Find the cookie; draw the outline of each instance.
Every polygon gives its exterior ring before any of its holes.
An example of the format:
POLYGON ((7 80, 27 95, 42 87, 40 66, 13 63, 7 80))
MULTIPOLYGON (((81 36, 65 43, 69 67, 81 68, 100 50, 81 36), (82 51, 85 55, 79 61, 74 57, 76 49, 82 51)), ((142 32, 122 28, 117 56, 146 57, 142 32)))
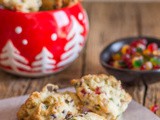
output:
POLYGON ((66 7, 69 7, 74 5, 80 1, 81 0, 42 0, 43 5, 42 3, 42 9, 45 10, 59 9, 66 7))
POLYGON ((72 6, 80 1, 81 0, 62 0, 63 6, 63 7, 72 6))
POLYGON ((42 5, 41 9, 44 10, 52 10, 53 9, 55 4, 56 4, 56 1, 54 0, 42 0, 42 5))
POLYGON ((125 92, 121 85, 121 82, 116 80, 116 78, 112 76, 108 76, 103 74, 99 75, 89 75, 85 76, 80 79, 78 79, 72 80, 72 84, 75 85, 76 90, 78 95, 80 99, 87 108, 98 114, 103 116, 109 120, 114 120, 118 118, 127 108, 132 98, 131 97, 128 93, 125 92))
POLYGON ((42 1, 40 0, 3 0, 3 6, 9 9, 22 12, 33 12, 38 11, 42 4, 42 1))
POLYGON ((85 112, 87 113, 80 114, 67 119, 68 120, 108 120, 103 117, 97 114, 90 112, 85 112))
POLYGON ((75 93, 68 92, 62 93, 57 93, 57 86, 55 86, 50 84, 43 88, 44 89, 40 92, 33 92, 24 104, 22 105, 17 114, 18 118, 18 120, 63 120, 79 113, 80 109, 80 102, 78 98, 75 93))

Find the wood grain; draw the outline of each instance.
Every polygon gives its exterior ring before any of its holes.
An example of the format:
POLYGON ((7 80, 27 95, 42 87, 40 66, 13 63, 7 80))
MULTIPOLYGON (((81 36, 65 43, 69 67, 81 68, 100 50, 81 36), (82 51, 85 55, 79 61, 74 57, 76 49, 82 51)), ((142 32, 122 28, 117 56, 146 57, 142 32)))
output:
POLYGON ((83 52, 78 59, 68 68, 62 72, 55 75, 51 75, 47 77, 37 78, 38 79, 25 78, 17 77, 6 73, 2 71, 0 71, 0 99, 5 98, 22 95, 27 94, 29 94, 34 91, 40 91, 44 85, 48 84, 46 83, 51 83, 59 85, 62 88, 70 86, 69 81, 74 78, 79 78, 81 76, 82 70, 82 64, 83 52))
MULTIPOLYGON (((152 3, 153 4, 147 4, 139 6, 140 10, 141 18, 142 22, 141 20, 142 31, 142 35, 160 38, 160 15, 158 11, 160 11, 160 7, 159 6, 160 4, 156 4, 152 3)), ((154 80, 153 78, 149 78, 147 82, 146 81, 147 92, 146 90, 145 102, 145 106, 149 108, 152 106, 157 105, 159 105, 160 107, 160 80, 156 80, 156 79, 154 80)), ((160 108, 157 112, 157 116, 158 114, 160 117, 160 108)))

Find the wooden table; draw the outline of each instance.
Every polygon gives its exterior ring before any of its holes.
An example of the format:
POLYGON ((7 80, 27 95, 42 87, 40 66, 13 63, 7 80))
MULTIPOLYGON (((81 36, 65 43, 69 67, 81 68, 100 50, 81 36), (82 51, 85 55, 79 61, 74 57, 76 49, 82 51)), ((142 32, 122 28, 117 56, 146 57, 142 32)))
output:
MULTIPOLYGON (((104 2, 85 2, 84 5, 88 13, 90 21, 90 33, 88 37, 88 41, 86 46, 79 58, 67 69, 64 71, 55 75, 48 76, 48 77, 33 79, 18 77, 8 74, 4 72, 0 71, 0 99, 16 96, 28 94, 32 92, 37 90, 39 91, 45 84, 50 83, 57 84, 62 88, 70 86, 69 81, 74 78, 78 78, 85 74, 100 73, 106 73, 100 64, 99 59, 99 55, 103 48, 111 42, 119 38, 131 36, 145 35, 149 36, 160 37, 160 3, 122 3, 114 2, 110 3, 104 2)), ((160 82, 155 83, 145 82, 145 83, 141 82, 134 86, 130 86, 126 87, 127 91, 131 94, 136 101, 140 103, 149 108, 151 106, 155 104, 160 105, 160 82)), ((160 116, 160 109, 156 114, 160 116)))

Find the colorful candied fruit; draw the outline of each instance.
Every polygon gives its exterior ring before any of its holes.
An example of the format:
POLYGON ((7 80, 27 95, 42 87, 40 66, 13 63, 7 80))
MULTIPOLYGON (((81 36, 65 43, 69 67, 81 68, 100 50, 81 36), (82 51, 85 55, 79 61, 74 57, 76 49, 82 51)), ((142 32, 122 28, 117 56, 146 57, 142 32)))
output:
POLYGON ((159 106, 158 105, 155 105, 151 106, 150 110, 155 113, 156 112, 159 110, 159 106))
POLYGON ((128 69, 139 70, 155 70, 160 69, 160 49, 158 48, 158 44, 153 42, 148 44, 147 40, 145 39, 137 39, 139 40, 134 40, 132 43, 124 45, 117 53, 113 54, 109 62, 107 63, 116 68, 128 69))

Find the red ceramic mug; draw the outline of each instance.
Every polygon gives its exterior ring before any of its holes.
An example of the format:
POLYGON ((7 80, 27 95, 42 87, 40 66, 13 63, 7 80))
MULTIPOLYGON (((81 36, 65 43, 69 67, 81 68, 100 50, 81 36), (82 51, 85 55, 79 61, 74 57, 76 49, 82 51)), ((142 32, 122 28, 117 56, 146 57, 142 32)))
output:
POLYGON ((85 44, 86 38, 88 31, 88 24, 89 26, 87 15, 80 3, 79 3, 71 7, 65 8, 59 10, 43 11, 30 13, 26 13, 11 11, 3 9, 0 9, 0 68, 8 72, 19 75, 31 77, 36 77, 54 73, 61 71, 65 68, 77 58, 80 52, 85 44))

